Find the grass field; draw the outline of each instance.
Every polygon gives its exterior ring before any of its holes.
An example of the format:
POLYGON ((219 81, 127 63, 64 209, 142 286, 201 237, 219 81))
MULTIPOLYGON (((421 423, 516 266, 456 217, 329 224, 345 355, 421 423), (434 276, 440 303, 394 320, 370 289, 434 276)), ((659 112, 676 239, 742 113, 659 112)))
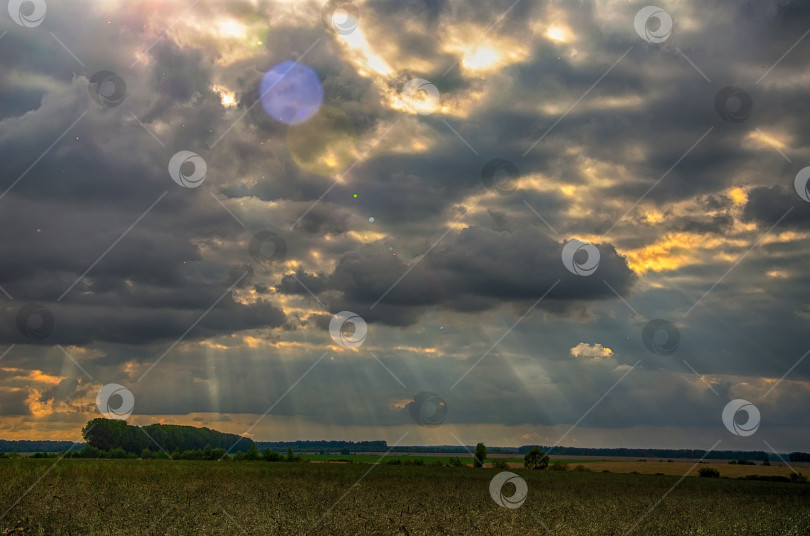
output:
POLYGON ((519 509, 499 507, 489 495, 489 482, 499 471, 491 469, 356 464, 113 460, 84 460, 20 459, 0 461, 0 515, 0 535, 77 535, 239 535, 464 535, 617 535, 629 532, 640 535, 810 535, 810 485, 716 479, 686 478, 678 483, 680 477, 592 472, 515 471, 528 483, 528 497, 519 509))

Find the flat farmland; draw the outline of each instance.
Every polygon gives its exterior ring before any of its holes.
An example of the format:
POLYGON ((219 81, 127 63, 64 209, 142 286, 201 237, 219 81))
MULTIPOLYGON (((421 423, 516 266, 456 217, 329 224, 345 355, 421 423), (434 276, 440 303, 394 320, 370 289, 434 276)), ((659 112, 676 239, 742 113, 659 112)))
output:
MULTIPOLYGON (((594 472, 513 470, 528 484, 525 503, 514 509, 499 506, 490 495, 490 480, 501 471, 489 468, 312 463, 140 460, 20 459, 0 461, 0 535, 129 535, 140 534, 183 535, 426 535, 616 535, 629 533, 643 535, 810 535, 810 485, 802 484, 650 475, 594 472)), ((514 491, 505 485, 502 493, 507 497, 514 491)))

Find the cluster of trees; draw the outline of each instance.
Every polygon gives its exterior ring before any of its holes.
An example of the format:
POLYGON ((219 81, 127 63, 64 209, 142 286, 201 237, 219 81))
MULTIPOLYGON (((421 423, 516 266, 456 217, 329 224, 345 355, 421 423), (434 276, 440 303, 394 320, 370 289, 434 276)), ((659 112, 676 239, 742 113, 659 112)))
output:
POLYGON ((138 455, 148 449, 162 449, 172 452, 176 451, 181 452, 199 450, 209 447, 213 449, 229 449, 233 452, 245 452, 256 445, 251 439, 206 428, 187 426, 154 424, 141 427, 129 425, 123 420, 98 418, 89 421, 82 431, 82 435, 88 446, 104 451, 109 451, 121 448, 124 452, 138 455))

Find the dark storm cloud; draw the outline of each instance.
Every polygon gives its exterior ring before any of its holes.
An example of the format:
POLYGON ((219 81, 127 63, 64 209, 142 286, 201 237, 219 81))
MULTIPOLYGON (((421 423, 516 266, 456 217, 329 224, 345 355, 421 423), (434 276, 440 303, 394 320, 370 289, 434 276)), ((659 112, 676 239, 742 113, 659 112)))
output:
MULTIPOLYGON (((532 230, 522 229, 512 232, 498 232, 476 227, 468 227, 459 233, 451 235, 422 258, 406 263, 396 256, 371 247, 343 256, 331 275, 299 274, 302 281, 312 292, 319 293, 326 290, 338 291, 341 295, 330 304, 332 311, 349 310, 369 311, 363 314, 367 320, 399 325, 413 324, 421 308, 440 306, 461 312, 485 311, 513 301, 536 300, 559 280, 561 285, 547 297, 550 309, 559 308, 561 303, 608 299, 615 296, 603 282, 608 281, 619 293, 629 292, 636 278, 610 244, 599 244, 600 260, 597 277, 577 277, 566 270, 561 260, 562 245, 532 230), (382 298, 378 310, 375 303, 382 298)), ((287 275, 276 289, 280 292, 300 294, 307 291, 293 278, 287 275)))
POLYGON ((810 204, 802 200, 793 189, 788 190, 785 186, 778 185, 769 187, 761 186, 751 190, 743 214, 744 221, 754 222, 768 229, 779 221, 781 226, 792 228, 806 229, 810 218, 810 204))
MULTIPOLYGON (((247 251, 233 262, 202 258, 201 251, 223 240, 239 240, 242 232, 236 221, 203 189, 180 190, 170 179, 166 165, 175 149, 193 149, 201 153, 223 111, 218 97, 211 90, 211 65, 199 50, 185 50, 170 42, 160 42, 151 49, 151 76, 140 76, 121 70, 128 83, 128 94, 119 108, 103 109, 90 99, 87 75, 66 75, 49 67, 52 55, 31 56, 31 63, 14 65, 40 77, 51 77, 60 90, 47 94, 38 108, 20 117, 7 117, 0 126, 3 191, 22 177, 2 200, 2 253, 7 260, 0 271, 0 283, 16 300, 4 306, 3 342, 27 342, 16 329, 15 315, 26 302, 42 303, 55 317, 55 326, 48 343, 87 345, 102 340, 136 345, 177 338, 223 295, 222 299, 188 336, 193 339, 242 330, 283 325, 286 317, 277 306, 263 301, 248 305, 237 302, 226 290, 247 272, 237 289, 245 287, 253 276, 247 251), (132 118, 133 113, 167 145, 165 149, 132 118), (159 126, 167 122, 179 125, 179 130, 165 131, 159 126), (49 152, 45 150, 62 132, 66 134, 49 152), (78 278, 89 268, 86 279, 78 278), (24 174, 33 161, 38 163, 24 174)), ((220 182, 228 166, 209 160, 208 183, 220 182)), ((119 51, 111 47, 107 64, 121 64, 112 56, 119 51)))

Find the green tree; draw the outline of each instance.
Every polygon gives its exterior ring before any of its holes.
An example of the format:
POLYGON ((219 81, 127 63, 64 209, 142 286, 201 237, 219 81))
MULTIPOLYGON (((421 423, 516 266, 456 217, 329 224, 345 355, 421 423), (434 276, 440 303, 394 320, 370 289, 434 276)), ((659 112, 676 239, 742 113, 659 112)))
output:
POLYGON ((549 456, 538 447, 533 447, 524 457, 524 467, 532 469, 546 469, 549 464, 549 456))
POLYGON ((482 443, 477 443, 476 447, 474 459, 474 467, 482 467, 486 459, 487 455, 487 451, 485 445, 482 443))
POLYGON ((245 460, 255 461, 259 459, 259 452, 256 443, 251 443, 249 448, 245 456, 245 460))

